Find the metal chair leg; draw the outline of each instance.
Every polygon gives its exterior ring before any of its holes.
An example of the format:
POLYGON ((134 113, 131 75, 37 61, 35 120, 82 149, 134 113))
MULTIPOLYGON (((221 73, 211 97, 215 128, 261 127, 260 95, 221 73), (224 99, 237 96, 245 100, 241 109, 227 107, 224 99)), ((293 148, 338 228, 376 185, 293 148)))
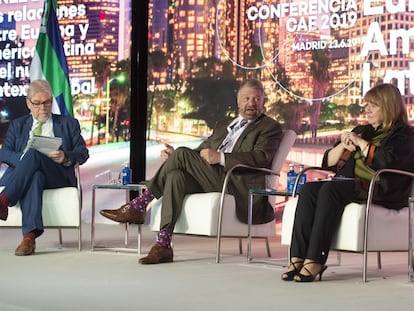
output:
POLYGON ((242 247, 243 249, 242 244, 242 238, 237 239, 239 240, 239 254, 242 255, 243 254, 243 250, 242 247))
POLYGON ((78 230, 78 251, 81 251, 82 245, 82 232, 81 225, 80 223, 78 230))
POLYGON ((340 252, 337 252, 337 265, 340 266, 341 264, 342 256, 340 252))
POLYGON ((271 257, 270 245, 269 244, 269 240, 266 236, 265 240, 266 246, 267 256, 270 257, 271 257))
POLYGON ((379 270, 382 269, 381 253, 382 252, 377 252, 377 265, 379 270))
POLYGON ((62 248, 63 241, 62 236, 62 229, 58 229, 59 239, 59 243, 62 248))

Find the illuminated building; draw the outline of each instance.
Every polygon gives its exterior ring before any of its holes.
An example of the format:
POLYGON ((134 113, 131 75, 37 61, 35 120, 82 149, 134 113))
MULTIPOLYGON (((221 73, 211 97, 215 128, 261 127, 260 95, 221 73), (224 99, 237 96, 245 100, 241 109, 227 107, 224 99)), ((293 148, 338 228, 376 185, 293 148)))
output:
POLYGON ((150 1, 149 6, 149 19, 148 23, 149 31, 149 51, 151 52, 159 50, 163 52, 163 53, 167 53, 167 42, 169 33, 167 16, 168 12, 168 0, 161 0, 159 1, 150 1))
POLYGON ((71 79, 78 79, 81 81, 87 81, 93 79, 92 64, 95 59, 100 56, 107 58, 111 64, 112 71, 117 62, 128 57, 126 52, 129 48, 129 36, 130 30, 129 11, 125 4, 125 1, 115 0, 61 0, 58 7, 77 7, 79 12, 83 9, 82 6, 86 7, 86 14, 79 13, 74 17, 70 18, 63 16, 59 19, 60 25, 64 27, 71 27, 75 30, 74 34, 65 32, 63 38, 65 42, 64 46, 71 79), (120 12, 120 5, 124 11, 120 12), (119 2, 123 2, 122 6, 119 2))
MULTIPOLYGON (((216 36, 217 46, 215 53, 222 62, 229 61, 234 65, 247 66, 245 57, 250 47, 245 42, 247 37, 245 19, 243 15, 247 1, 221 1, 217 8, 217 13, 218 19, 216 36)), ((248 28, 252 32, 252 27, 248 28)))
MULTIPOLYGON (((172 54, 172 37, 173 33, 172 22, 170 25, 168 15, 172 13, 169 9, 169 0, 162 0, 158 1, 149 1, 148 38, 148 47, 150 55, 154 55, 151 53, 161 53, 166 60, 168 60, 168 67, 158 68, 152 63, 150 64, 149 69, 151 72, 151 78, 157 79, 157 84, 164 84, 171 83, 171 57, 166 57, 172 54)), ((152 62, 151 58, 149 61, 152 62)))
MULTIPOLYGON (((371 16, 364 14, 362 4, 359 2, 358 22, 351 32, 350 37, 355 39, 361 43, 354 46, 350 51, 349 65, 350 69, 349 75, 351 79, 356 81, 355 90, 349 95, 354 96, 353 102, 357 102, 362 90, 371 87, 377 83, 382 82, 386 74, 393 78, 392 82, 397 84, 405 97, 406 103, 414 104, 414 90, 409 88, 411 83, 407 75, 411 63, 414 57, 414 45, 412 37, 408 39, 407 51, 403 51, 403 39, 398 38, 395 45, 391 38, 398 32, 404 36, 414 26, 414 11, 409 12, 406 6, 406 12, 394 13, 388 12, 386 6, 381 2, 379 7, 383 9, 383 14, 371 16), (367 56, 360 56, 364 45, 362 41, 366 36, 372 24, 378 22, 379 24, 381 36, 386 46, 385 55, 378 50, 371 50, 367 56), (364 69, 363 64, 365 64, 369 79, 367 85, 363 86, 363 81, 364 69), (390 51, 395 48, 395 53, 390 51)), ((370 5, 374 6, 374 3, 370 5)))
POLYGON ((188 69, 192 67, 194 62, 198 59, 203 58, 207 58, 212 56, 211 46, 209 46, 208 16, 209 12, 208 0, 175 0, 175 5, 168 8, 173 12, 168 16, 173 18, 173 47, 172 53, 173 65, 173 75, 176 74, 184 79, 188 77, 188 69))
MULTIPOLYGON (((347 25, 326 30, 306 31, 286 31, 286 18, 251 21, 246 17, 248 8, 254 5, 258 6, 262 4, 252 0, 217 1, 205 0, 151 1, 154 9, 153 14, 150 50, 161 49, 169 57, 172 76, 184 79, 195 73, 192 69, 195 61, 202 58, 215 57, 223 63, 229 61, 233 64, 233 73, 237 75, 237 67, 243 69, 244 76, 259 76, 264 82, 276 79, 276 69, 278 65, 284 68, 289 76, 292 90, 297 91, 305 98, 313 98, 313 78, 310 72, 310 65, 312 61, 312 50, 297 51, 292 48, 296 42, 333 42, 339 45, 328 47, 329 63, 329 88, 326 92, 326 98, 345 105, 359 102, 363 91, 363 66, 369 64, 368 88, 388 77, 392 77, 404 91, 406 103, 413 103, 413 90, 409 89, 414 83, 408 76, 404 76, 410 68, 414 54, 414 41, 409 37, 409 51, 403 51, 401 39, 397 40, 396 52, 393 54, 388 51, 393 43, 389 42, 391 36, 401 29, 408 32, 414 23, 414 12, 407 10, 397 14, 389 13, 385 7, 383 15, 364 16, 362 2, 356 1, 357 8, 347 11, 343 8, 325 14, 330 18, 335 15, 348 18, 347 25), (381 55, 380 51, 371 51, 367 57, 361 57, 362 43, 371 24, 375 21, 379 21, 381 33, 387 47, 387 55, 381 55), (356 17, 354 25, 348 16, 356 17)), ((276 3, 288 3, 292 1, 282 0, 276 3)), ((321 22, 318 16, 317 27, 321 22)), ((379 5, 373 2, 369 5, 379 5)))

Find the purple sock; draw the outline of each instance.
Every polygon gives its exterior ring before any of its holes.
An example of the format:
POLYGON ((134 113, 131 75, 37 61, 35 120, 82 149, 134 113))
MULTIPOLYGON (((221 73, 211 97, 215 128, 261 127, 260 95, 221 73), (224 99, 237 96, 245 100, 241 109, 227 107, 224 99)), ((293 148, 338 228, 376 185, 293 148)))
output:
POLYGON ((166 248, 170 248, 171 246, 172 233, 166 228, 162 228, 159 232, 157 238, 157 244, 161 245, 161 246, 166 248))
POLYGON ((131 199, 130 205, 133 209, 138 211, 141 212, 145 211, 147 206, 154 198, 154 197, 150 190, 147 189, 141 194, 132 200, 131 199))

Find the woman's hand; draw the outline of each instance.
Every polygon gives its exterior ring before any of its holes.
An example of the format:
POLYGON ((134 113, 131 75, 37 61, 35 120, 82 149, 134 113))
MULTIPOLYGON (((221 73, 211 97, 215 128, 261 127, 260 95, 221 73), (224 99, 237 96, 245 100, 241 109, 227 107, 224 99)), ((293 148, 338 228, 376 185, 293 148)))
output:
POLYGON ((345 149, 352 152, 356 150, 356 146, 358 146, 353 142, 357 142, 360 137, 353 132, 347 131, 345 131, 341 133, 341 143, 331 149, 330 150, 327 155, 327 165, 330 166, 336 165, 340 159, 345 149))
POLYGON ((348 150, 353 152, 354 151, 356 150, 356 146, 358 146, 357 142, 359 138, 354 132, 344 131, 341 135, 341 142, 343 147, 348 150))
POLYGON ((341 140, 343 147, 351 151, 355 151, 358 146, 363 153, 364 153, 369 143, 358 135, 353 132, 343 132, 341 136, 341 140))

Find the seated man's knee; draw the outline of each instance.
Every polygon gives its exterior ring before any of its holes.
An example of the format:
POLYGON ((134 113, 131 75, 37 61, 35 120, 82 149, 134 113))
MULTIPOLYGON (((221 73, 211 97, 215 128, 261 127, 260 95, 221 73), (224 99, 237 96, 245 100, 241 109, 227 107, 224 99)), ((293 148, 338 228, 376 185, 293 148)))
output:
POLYGON ((45 175, 40 171, 36 171, 32 176, 31 180, 31 184, 38 184, 43 186, 45 182, 45 175))
POLYGON ((185 179, 185 172, 180 169, 173 169, 168 173, 167 178, 168 179, 174 182, 176 181, 185 179))
POLYGON ((190 151, 192 150, 186 147, 177 147, 179 148, 175 149, 174 153, 179 154, 184 154, 189 152, 190 151))
POLYGON ((171 157, 176 157, 174 158, 182 159, 186 157, 188 155, 193 153, 194 151, 186 147, 180 147, 176 149, 175 150, 172 154, 171 157))
POLYGON ((29 161, 38 161, 38 160, 40 156, 40 152, 34 149, 30 149, 24 154, 23 159, 29 161))

